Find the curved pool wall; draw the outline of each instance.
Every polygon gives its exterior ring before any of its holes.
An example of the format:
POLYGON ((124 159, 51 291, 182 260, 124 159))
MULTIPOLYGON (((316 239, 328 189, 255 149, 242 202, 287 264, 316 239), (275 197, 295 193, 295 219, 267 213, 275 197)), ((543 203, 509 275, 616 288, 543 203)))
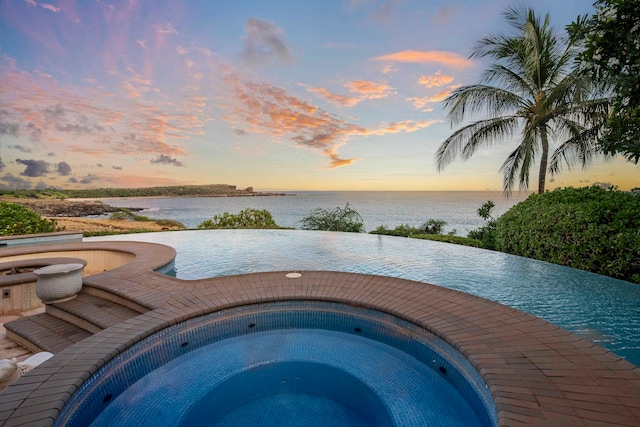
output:
POLYGON ((252 425, 258 416, 265 425, 386 425, 420 426, 427 425, 497 425, 497 412, 491 396, 481 376, 460 353, 431 333, 415 325, 379 311, 326 302, 288 301, 243 306, 220 311, 186 321, 163 330, 129 348, 104 366, 80 387, 67 403, 54 425, 60 426, 145 425, 205 425, 252 425), (284 404, 288 405, 288 414, 279 414, 276 409, 284 404), (272 411, 272 419, 265 415, 265 411, 272 411))
POLYGON ((432 241, 366 234, 292 230, 199 230, 112 236, 84 239, 88 241, 134 240, 166 244, 176 249, 177 254, 173 276, 188 280, 255 272, 321 270, 340 271, 388 276, 435 284, 492 300, 532 314, 570 330, 624 357, 640 367, 640 286, 631 283, 575 269, 498 252, 432 241))

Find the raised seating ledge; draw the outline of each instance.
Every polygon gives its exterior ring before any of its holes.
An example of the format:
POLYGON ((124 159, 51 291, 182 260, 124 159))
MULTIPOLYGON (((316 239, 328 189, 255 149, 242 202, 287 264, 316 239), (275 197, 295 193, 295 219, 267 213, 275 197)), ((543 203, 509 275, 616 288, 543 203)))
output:
POLYGON ((72 242, 81 242, 83 237, 82 232, 63 231, 61 232, 57 232, 25 235, 5 236, 0 236, 0 248, 14 247, 47 244, 54 244, 72 242))
MULTIPOLYGON (((44 258, 38 258, 4 262, 0 262, 0 271, 9 270, 15 268, 24 268, 31 267, 38 268, 58 264, 62 264, 79 263, 86 267, 87 261, 81 258, 63 257, 46 257, 44 258)), ((0 275, 0 287, 15 285, 37 280, 37 275, 33 272, 26 272, 24 273, 18 273, 7 275, 0 275)))

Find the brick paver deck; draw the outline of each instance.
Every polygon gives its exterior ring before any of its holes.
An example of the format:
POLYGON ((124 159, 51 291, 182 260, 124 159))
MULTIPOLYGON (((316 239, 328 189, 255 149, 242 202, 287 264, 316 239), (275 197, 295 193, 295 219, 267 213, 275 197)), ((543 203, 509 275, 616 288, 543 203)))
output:
POLYGON ((56 250, 76 250, 90 248, 126 250, 137 255, 132 263, 108 272, 84 278, 85 285, 112 292, 120 298, 131 300, 150 311, 112 326, 66 349, 0 393, 0 425, 50 426, 67 400, 86 379, 108 361, 132 344, 173 324, 221 309, 247 304, 287 300, 320 300, 340 302, 383 311, 419 325, 445 340, 467 357, 484 378, 496 403, 500 425, 640 426, 640 368, 590 341, 536 317, 485 299, 437 286, 395 278, 336 272, 305 272, 301 278, 287 279, 284 272, 250 274, 190 281, 168 277, 151 271, 168 263, 174 255, 173 250, 160 245, 125 242, 97 242, 56 246, 56 250))

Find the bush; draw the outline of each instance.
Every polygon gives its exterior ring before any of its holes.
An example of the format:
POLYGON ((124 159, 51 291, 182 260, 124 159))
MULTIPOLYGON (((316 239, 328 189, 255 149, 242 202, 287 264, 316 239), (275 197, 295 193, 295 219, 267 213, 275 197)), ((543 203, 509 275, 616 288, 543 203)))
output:
POLYGON ((496 227, 497 221, 491 214, 495 205, 493 201, 489 200, 482 205, 477 211, 478 215, 486 221, 484 225, 475 230, 468 231, 468 238, 480 241, 481 243, 481 247, 485 249, 496 250, 496 227))
POLYGON ((395 236, 404 237, 408 237, 417 234, 421 234, 421 230, 415 227, 410 226, 405 224, 401 224, 393 229, 386 229, 386 227, 381 225, 376 229, 370 232, 370 234, 377 234, 395 236))
POLYGON ((328 210, 320 208, 316 208, 301 220, 303 229, 308 230, 340 231, 345 232, 364 232, 364 224, 362 218, 359 213, 355 210, 347 203, 344 208, 337 207, 332 210, 328 210))
POLYGON ((17 203, 5 202, 0 202, 0 235, 6 236, 15 235, 45 233, 58 231, 56 220, 49 220, 41 218, 37 213, 30 209, 17 203))
MULTIPOLYGON (((419 234, 441 235, 446 224, 446 221, 440 220, 430 219, 419 227, 414 227, 404 224, 397 226, 393 229, 388 229, 384 226, 380 226, 376 229, 370 232, 370 234, 375 234, 396 236, 405 237, 412 237, 419 234)), ((455 234, 454 230, 453 234, 455 234)))
POLYGON ((640 283, 640 195, 620 191, 613 189, 609 190, 595 187, 558 189, 544 194, 533 194, 524 201, 516 205, 498 219, 496 227, 496 250, 577 268, 621 279, 640 283))
POLYGON ((197 229, 267 229, 280 228, 274 221, 270 212, 266 210, 249 209, 241 210, 238 214, 232 214, 225 212, 220 215, 215 215, 212 219, 204 221, 198 225, 197 229))
POLYGON ((465 237, 457 236, 453 235, 433 234, 416 234, 411 236, 413 238, 428 240, 438 241, 442 242, 462 245, 467 246, 478 247, 482 247, 482 242, 478 240, 465 237))

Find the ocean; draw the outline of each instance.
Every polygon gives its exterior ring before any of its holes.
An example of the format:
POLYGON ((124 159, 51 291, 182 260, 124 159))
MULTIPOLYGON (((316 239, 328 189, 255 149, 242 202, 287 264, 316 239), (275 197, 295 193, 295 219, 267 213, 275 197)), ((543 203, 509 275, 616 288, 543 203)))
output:
POLYGON ((399 225, 419 226, 431 219, 446 221, 445 233, 455 231, 458 236, 466 236, 468 232, 483 225, 485 221, 477 215, 478 208, 488 200, 495 202, 494 217, 501 215, 514 205, 528 197, 529 192, 514 192, 508 199, 500 192, 472 191, 438 192, 427 191, 413 192, 383 192, 361 191, 331 192, 313 191, 311 192, 288 192, 286 196, 219 197, 169 198, 112 198, 99 200, 112 206, 143 209, 139 214, 156 219, 172 219, 182 223, 189 228, 195 228, 203 221, 223 212, 236 213, 246 208, 265 209, 270 211, 278 226, 302 229, 301 220, 315 208, 331 209, 345 206, 346 202, 363 217, 366 231, 371 231, 382 225, 388 228, 394 228, 399 225))

